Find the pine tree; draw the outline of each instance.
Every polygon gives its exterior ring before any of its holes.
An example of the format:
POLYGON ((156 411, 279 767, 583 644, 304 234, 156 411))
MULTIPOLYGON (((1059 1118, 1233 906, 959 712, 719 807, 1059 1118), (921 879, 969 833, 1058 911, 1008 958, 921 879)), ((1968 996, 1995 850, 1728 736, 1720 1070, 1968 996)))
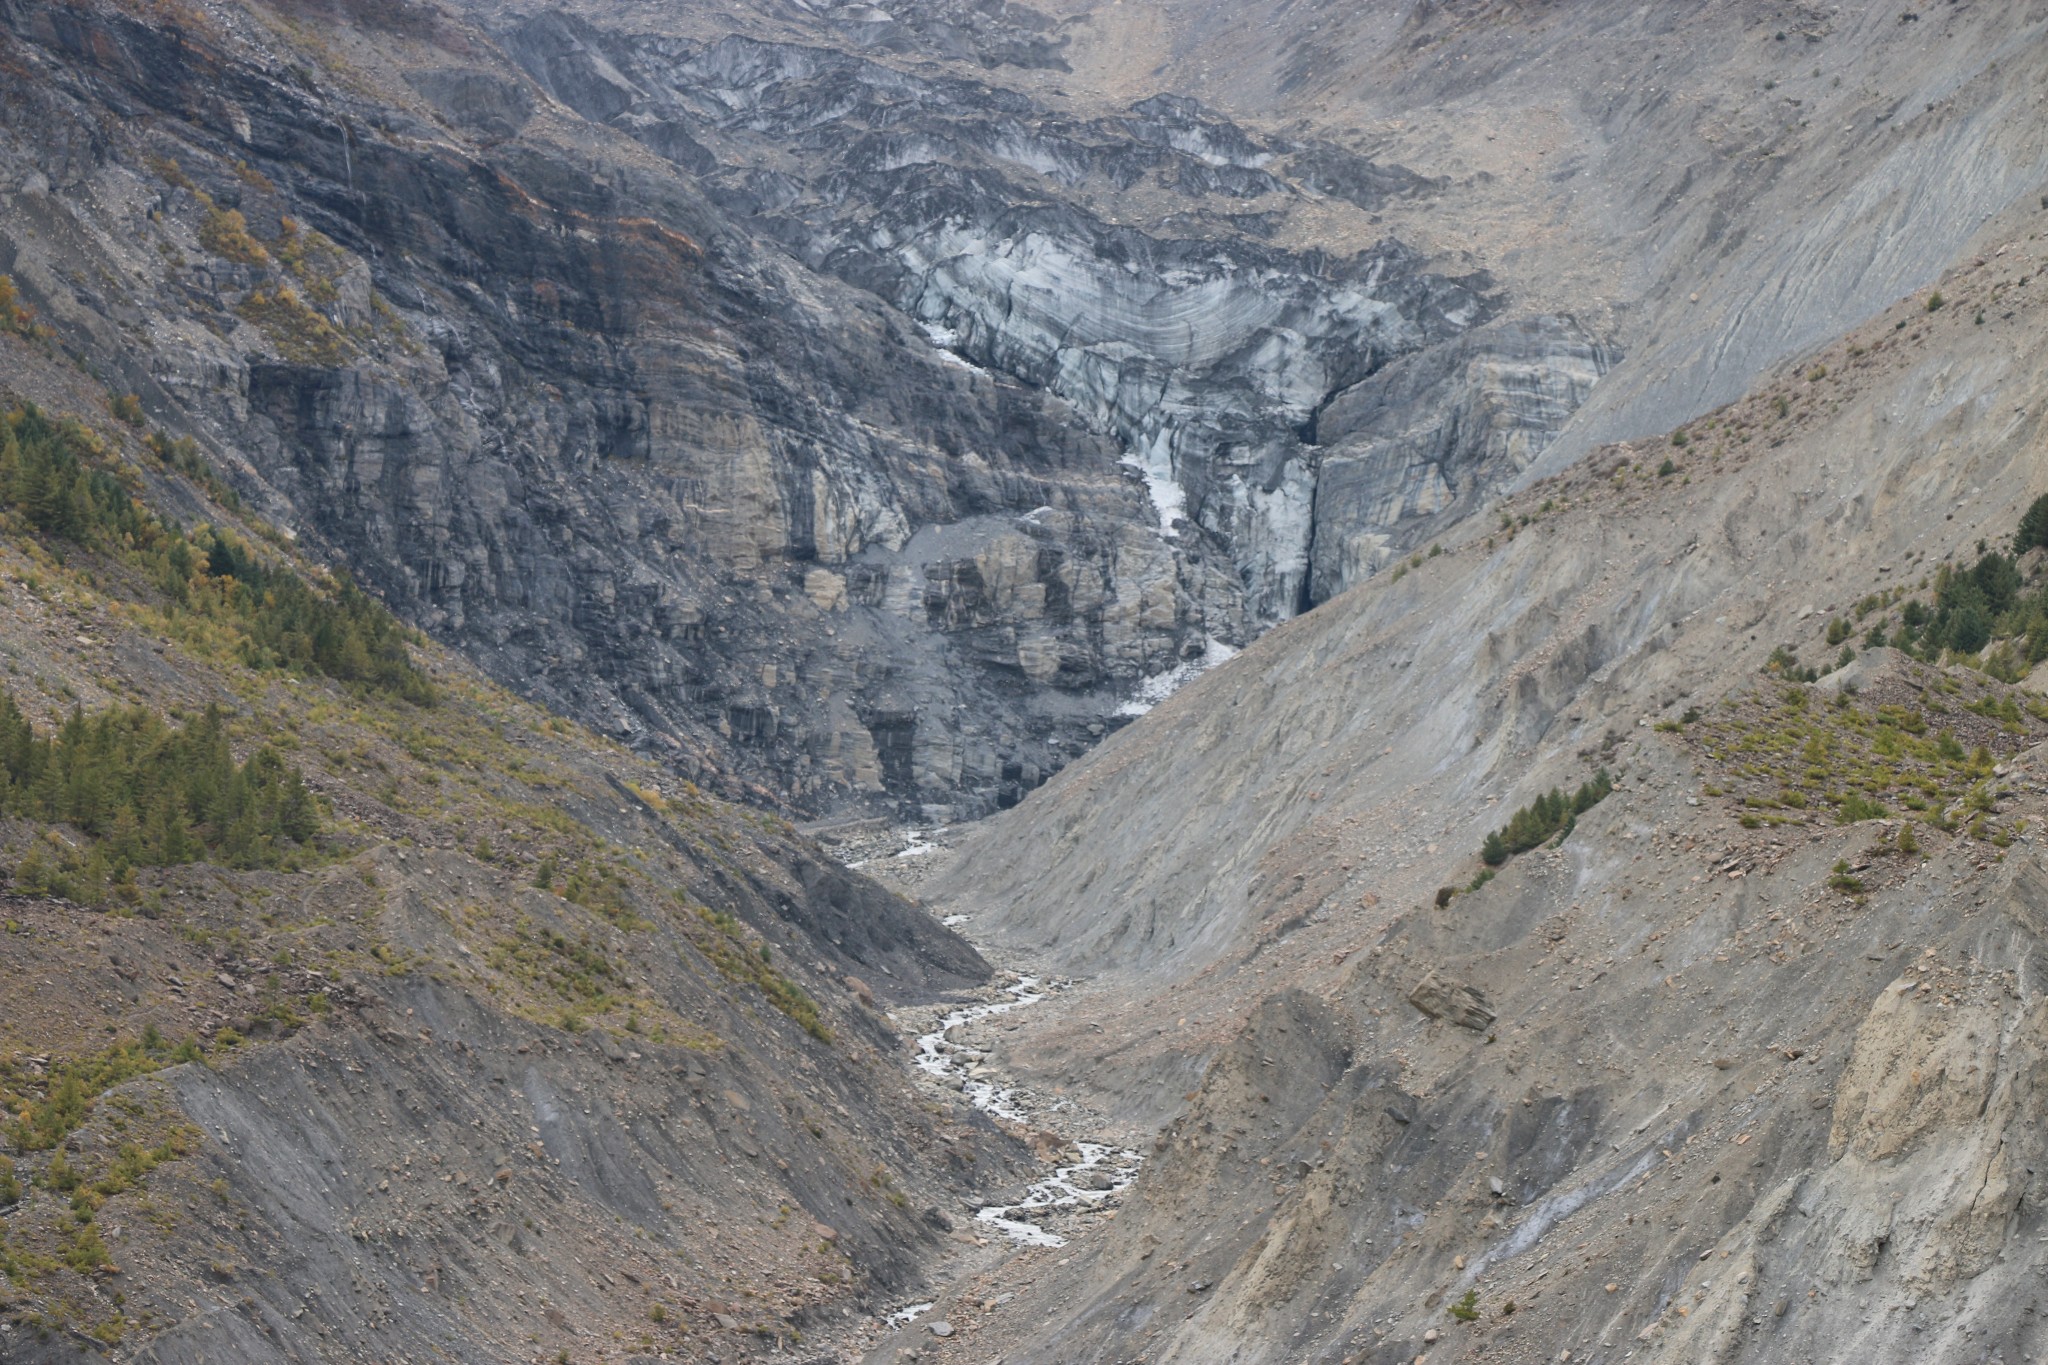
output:
POLYGON ((2014 555, 2020 555, 2033 548, 2048 546, 2048 495, 2041 495, 2031 503, 2019 522, 2014 541, 2014 555))
POLYGON ((1488 867, 1496 867, 1504 864, 1510 855, 1499 831, 1494 831, 1487 835, 1482 846, 1481 854, 1482 860, 1488 867))

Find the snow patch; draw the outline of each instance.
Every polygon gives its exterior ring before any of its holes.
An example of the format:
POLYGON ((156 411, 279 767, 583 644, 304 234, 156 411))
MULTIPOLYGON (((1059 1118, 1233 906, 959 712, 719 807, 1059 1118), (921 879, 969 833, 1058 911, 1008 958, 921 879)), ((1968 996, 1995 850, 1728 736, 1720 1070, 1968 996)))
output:
POLYGON ((927 841, 927 835, 935 835, 940 832, 936 830, 921 830, 913 828, 905 831, 906 846, 892 856, 898 859, 926 856, 939 850, 941 845, 927 841))
POLYGON ((1170 670, 1142 680, 1133 696, 1118 707, 1114 714, 1129 717, 1142 716, 1199 676, 1235 656, 1239 650, 1212 639, 1208 641, 1200 658, 1187 661, 1170 670))

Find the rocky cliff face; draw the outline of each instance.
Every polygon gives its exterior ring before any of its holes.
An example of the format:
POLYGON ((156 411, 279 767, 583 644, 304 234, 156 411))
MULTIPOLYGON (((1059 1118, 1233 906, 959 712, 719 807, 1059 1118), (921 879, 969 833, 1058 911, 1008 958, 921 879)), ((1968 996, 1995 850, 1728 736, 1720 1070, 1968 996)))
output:
MULTIPOLYGON (((616 13, 483 13, 484 28, 424 5, 185 10, 160 24, 111 6, 13 6, 3 265, 95 365, 140 393, 152 416, 201 434, 284 519, 421 623, 520 688, 728 790, 820 812, 867 804, 947 818, 1009 805, 1111 726, 1139 683, 1227 649, 1422 541, 1434 515, 1502 483, 1554 432, 1612 352, 1561 320, 1529 324, 1518 359, 1540 396, 1514 407, 1459 359, 1424 363, 1445 402, 1485 407, 1408 456, 1353 458, 1321 497, 1321 408, 1398 357, 1430 355, 1514 304, 1480 273, 1446 276, 1368 222, 1370 211, 1438 193, 1439 183, 1318 139, 1271 138, 1171 96, 1091 115, 966 72, 1051 70, 1058 43, 1017 6, 975 21, 924 10, 849 50, 714 33, 716 14, 638 28, 616 13), (1356 244, 1341 253, 1280 244, 1297 216, 1342 211, 1356 244)), ((839 43, 854 21, 834 9, 811 36, 839 43)))
POLYGON ((1143 493, 1057 401, 944 359, 888 311, 756 247, 668 167, 626 159, 597 175, 575 128, 500 144, 537 98, 515 74, 461 65, 474 40, 428 23, 444 46, 374 29, 357 41, 425 93, 321 87, 284 30, 194 27, 178 43, 120 13, 29 8, 9 14, 25 79, 12 88, 12 210, 5 262, 33 300, 140 394, 154 416, 204 432, 265 487, 268 505, 443 638, 465 642, 498 676, 731 789, 818 809, 861 797, 990 805, 1013 799, 1080 746, 1137 679, 1242 631, 1233 586, 1160 550, 1143 493), (441 104, 479 131, 452 141, 441 104), (148 321, 142 338, 119 332, 121 317, 148 321))
MULTIPOLYGON (((1092 428, 1115 438, 1126 464, 1143 474, 1167 537, 1183 519, 1208 533, 1234 566, 1253 628, 1290 616, 1311 602, 1310 547, 1317 536, 1346 545, 1361 577, 1416 541, 1415 517, 1444 509, 1403 486, 1410 470, 1350 467, 1337 494, 1319 502, 1323 407, 1398 357, 1433 355, 1504 304, 1483 273, 1445 279, 1399 242, 1386 237, 1348 257, 1275 247, 1268 239, 1307 205, 1332 199, 1368 214, 1397 199, 1430 199, 1442 186, 1399 166, 1383 166, 1328 142, 1264 138, 1186 99, 1155 95, 1110 115, 1082 118, 1020 92, 960 77, 937 77, 826 49, 738 37, 707 45, 609 31, 551 12, 513 29, 506 46, 552 95, 703 174, 710 193, 740 220, 810 265, 880 295, 954 355, 1063 397, 1092 428)), ((1505 482, 1540 451, 1615 357, 1566 319, 1542 318, 1516 330, 1518 362, 1542 396, 1505 419, 1524 433, 1512 451, 1486 434, 1487 418, 1445 423, 1425 464, 1463 466, 1469 493, 1505 482), (1562 344, 1554 355, 1539 343, 1555 332, 1562 344)), ((1423 363, 1433 385, 1450 385, 1457 358, 1423 363)), ((1410 398, 1441 409, 1461 403, 1448 391, 1410 398)))

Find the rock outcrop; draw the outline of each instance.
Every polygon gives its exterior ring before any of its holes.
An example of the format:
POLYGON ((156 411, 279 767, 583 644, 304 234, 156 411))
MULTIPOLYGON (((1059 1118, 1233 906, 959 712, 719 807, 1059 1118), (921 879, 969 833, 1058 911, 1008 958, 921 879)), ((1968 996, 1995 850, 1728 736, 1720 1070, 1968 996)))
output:
MULTIPOLYGON (((1480 271, 1447 275, 1368 221, 1380 208, 1439 194, 1442 183, 1324 140, 1258 134, 1187 99, 1154 95, 1103 115, 998 82, 1058 69, 1061 27, 1020 6, 908 5, 890 19, 830 7, 793 29, 745 10, 689 7, 646 27, 604 9, 463 15, 410 1, 331 12, 333 43, 255 9, 156 23, 115 4, 0 7, 10 59, 0 264, 91 365, 139 393, 151 420, 199 436, 267 511, 497 677, 728 793, 820 813, 861 806, 945 820, 1008 806, 1112 727, 1139 685, 1232 649, 1312 601, 1314 545, 1340 546, 1334 586, 1421 542, 1445 508, 1433 491, 1401 495, 1350 466, 1319 496, 1318 409, 1400 357, 1428 355, 1513 305, 1480 271), (1292 215, 1342 211, 1359 235, 1348 255, 1277 242, 1292 215)), ((1445 430, 1392 479, 1433 460, 1461 508, 1514 474, 1582 396, 1607 350, 1578 337, 1516 352, 1541 399, 1503 408, 1471 362, 1433 361, 1489 413, 1445 430)))
MULTIPOLYGON (((506 45, 557 98, 704 173, 710 193, 741 220, 812 266, 872 291, 921 324, 934 342, 971 362, 1063 397, 1144 475, 1167 536, 1183 519, 1211 533, 1234 563, 1254 626, 1286 618, 1310 603, 1310 541, 1350 544, 1372 535, 1390 558, 1422 533, 1408 523, 1444 508, 1389 487, 1367 495, 1354 475, 1337 496, 1319 501, 1319 411, 1334 396, 1402 356, 1431 355, 1503 306, 1483 273, 1447 279, 1391 238, 1346 258, 1274 247, 1266 239, 1290 211, 1331 196, 1368 211, 1441 188, 1401 166, 1381 166, 1327 142, 1263 138, 1185 98, 1152 96, 1117 115, 1082 119, 1013 91, 966 79, 927 77, 844 52, 736 37, 704 47, 613 35, 553 12, 512 31, 506 45), (1134 225, 1156 219, 1190 235, 1134 225)), ((1462 368, 1472 404, 1501 403, 1499 370, 1513 364, 1534 394, 1496 422, 1479 413, 1438 430, 1434 462, 1451 461, 1470 498, 1520 473, 1614 358, 1568 323, 1545 321, 1504 333, 1492 383, 1462 354, 1424 363, 1436 384, 1462 368)))

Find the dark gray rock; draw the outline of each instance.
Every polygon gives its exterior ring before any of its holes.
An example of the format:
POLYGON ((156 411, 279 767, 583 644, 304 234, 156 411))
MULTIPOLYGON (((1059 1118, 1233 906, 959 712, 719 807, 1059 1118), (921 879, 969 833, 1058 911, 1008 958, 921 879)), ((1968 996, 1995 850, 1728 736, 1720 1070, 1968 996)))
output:
POLYGON ((1603 374, 1621 360, 1618 352, 1567 317, 1541 316, 1508 320, 1471 331, 1449 343, 1402 357, 1332 398, 1317 417, 1317 435, 1324 449, 1315 491, 1315 537, 1311 561, 1310 600, 1320 602, 1363 579, 1479 508, 1500 486, 1537 460, 1603 374))

